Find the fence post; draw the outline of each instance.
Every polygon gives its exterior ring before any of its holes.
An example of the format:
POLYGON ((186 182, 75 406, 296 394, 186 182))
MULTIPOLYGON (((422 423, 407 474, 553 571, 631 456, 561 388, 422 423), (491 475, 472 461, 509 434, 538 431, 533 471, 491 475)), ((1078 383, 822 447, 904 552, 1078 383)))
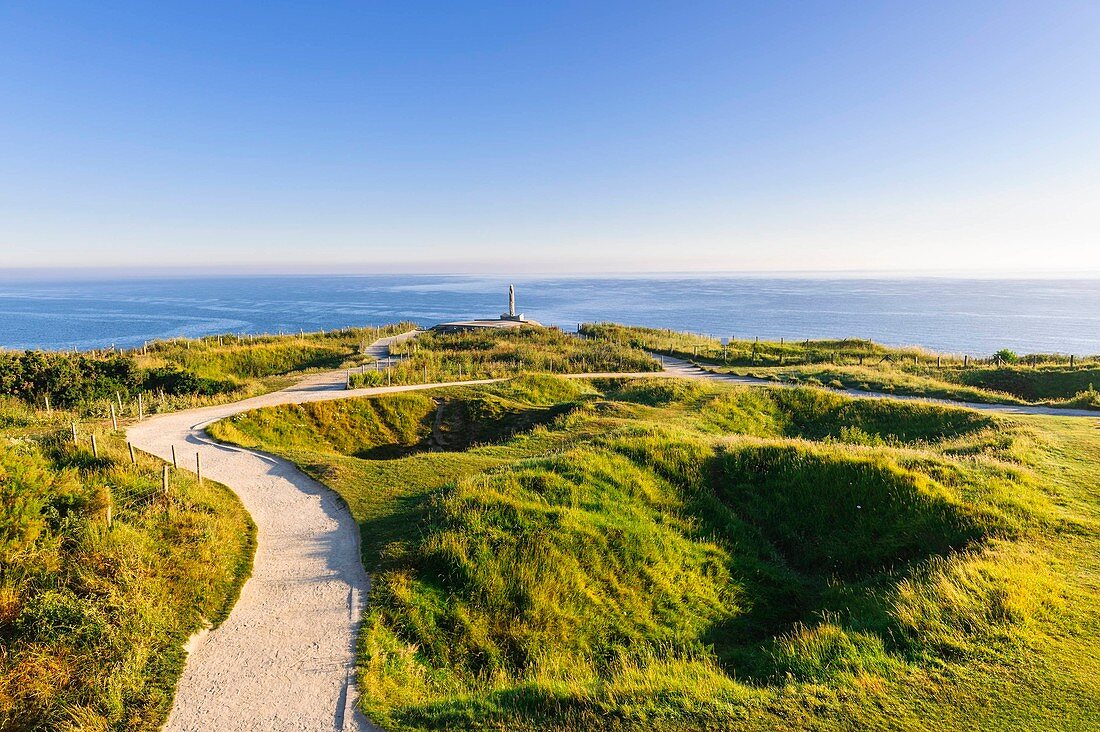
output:
POLYGON ((48 416, 52 416, 52 409, 49 395, 48 392, 45 396, 45 403, 47 414, 48 416))
POLYGON ((75 444, 78 440, 77 433, 77 426, 75 421, 71 423, 71 429, 72 439, 75 444))
POLYGON ((134 448, 132 443, 128 441, 127 444, 132 465, 136 465, 136 456, 134 448))
POLYGON ((167 509, 167 500, 169 492, 169 469, 167 465, 164 465, 162 471, 162 494, 165 499, 166 507, 167 509))
POLYGON ((142 393, 139 392, 137 396, 138 406, 138 417, 139 421, 142 421, 144 416, 143 398, 142 393))
POLYGON ((197 479, 200 485, 202 484, 203 480, 201 468, 201 457, 199 452, 196 452, 196 471, 197 479))
POLYGON ((97 459, 99 458, 98 447, 96 437, 94 433, 91 436, 91 442, 93 457, 97 459))
POLYGON ((175 444, 174 443, 171 447, 172 465, 174 469, 178 469, 178 465, 177 461, 175 444))
POLYGON ((113 430, 117 432, 118 430, 118 426, 117 417, 114 404, 112 401, 110 404, 110 412, 113 430))

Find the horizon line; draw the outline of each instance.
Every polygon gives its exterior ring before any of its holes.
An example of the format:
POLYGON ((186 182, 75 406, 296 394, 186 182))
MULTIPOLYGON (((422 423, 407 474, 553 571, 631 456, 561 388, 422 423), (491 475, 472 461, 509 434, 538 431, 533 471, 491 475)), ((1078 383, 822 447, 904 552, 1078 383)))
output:
POLYGON ((56 279, 91 279, 105 277, 117 277, 126 279, 204 277, 392 277, 396 276, 423 277, 471 277, 531 279, 542 278, 602 278, 620 279, 654 277, 722 277, 816 279, 952 279, 975 280, 1100 280, 1100 270, 1069 270, 865 269, 648 269, 630 270, 580 269, 570 272, 550 270, 523 270, 519 271, 466 269, 373 268, 336 265, 304 268, 298 265, 288 264, 284 266, 258 267, 253 265, 167 266, 32 266, 0 267, 0 282, 9 277, 15 280, 56 279))

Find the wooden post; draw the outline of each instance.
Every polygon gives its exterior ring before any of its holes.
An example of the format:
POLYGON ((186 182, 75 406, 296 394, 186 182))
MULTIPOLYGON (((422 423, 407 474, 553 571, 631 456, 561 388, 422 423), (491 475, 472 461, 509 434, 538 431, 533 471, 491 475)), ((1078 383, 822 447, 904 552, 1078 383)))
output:
POLYGON ((52 409, 49 395, 48 392, 45 396, 45 405, 48 416, 52 416, 52 409))
POLYGON ((114 402, 110 402, 110 412, 113 430, 117 432, 118 428, 117 416, 116 414, 114 402))
POLYGON ((116 400, 118 408, 118 413, 121 414, 123 410, 123 406, 120 392, 116 390, 116 400))
POLYGON ((169 492, 169 469, 167 465, 164 465, 162 471, 162 493, 165 499, 167 499, 169 492))
POLYGON ((969 364, 969 357, 968 355, 964 355, 964 365, 963 363, 964 368, 967 368, 969 364))
POLYGON ((106 509, 106 522, 109 529, 113 527, 112 504, 109 497, 106 509))
POLYGON ((201 457, 199 452, 196 452, 196 471, 197 479, 200 485, 202 484, 203 480, 201 468, 201 457))
POLYGON ((942 356, 938 355, 937 356, 937 368, 940 368, 942 364, 942 356))
POLYGON ((94 458, 98 459, 99 457, 96 435, 92 433, 91 438, 91 443, 93 455, 94 458))
POLYGON ((175 444, 171 445, 172 467, 178 469, 178 467, 175 444))
POLYGON ((136 465, 136 456, 134 448, 132 443, 128 441, 127 444, 128 449, 132 465, 136 465))
POLYGON ((143 395, 139 392, 137 396, 138 406, 138 417, 139 421, 143 421, 144 414, 143 395))
POLYGON ((73 442, 76 443, 78 438, 77 437, 77 426, 75 421, 71 423, 71 433, 73 442))

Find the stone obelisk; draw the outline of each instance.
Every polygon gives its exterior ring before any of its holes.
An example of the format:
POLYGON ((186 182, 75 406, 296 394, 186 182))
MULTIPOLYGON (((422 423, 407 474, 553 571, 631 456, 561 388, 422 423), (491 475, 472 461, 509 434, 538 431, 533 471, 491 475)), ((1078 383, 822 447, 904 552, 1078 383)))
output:
POLYGON ((508 314, 509 318, 514 319, 516 318, 515 298, 515 293, 514 286, 510 284, 509 287, 509 305, 508 314))

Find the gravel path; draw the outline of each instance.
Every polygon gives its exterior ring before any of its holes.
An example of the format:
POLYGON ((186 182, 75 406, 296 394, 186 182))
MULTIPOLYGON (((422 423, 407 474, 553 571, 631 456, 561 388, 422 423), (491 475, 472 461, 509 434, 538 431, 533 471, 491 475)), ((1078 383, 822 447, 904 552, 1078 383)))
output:
MULTIPOLYGON (((197 731, 377 730, 355 707, 354 656, 357 630, 370 582, 360 558, 358 527, 343 501, 329 489, 305 475, 292 464, 274 456, 214 443, 205 436, 205 425, 226 417, 260 407, 400 392, 447 386, 493 383, 494 379, 345 390, 345 371, 314 375, 287 389, 229 404, 155 416, 129 428, 128 439, 141 449, 169 461, 174 444, 182 469, 194 470, 196 454, 200 455, 203 475, 232 487, 259 528, 252 574, 227 620, 214 631, 193 637, 166 731, 197 731)), ((664 357, 664 372, 629 374, 586 374, 573 377, 617 376, 702 378, 753 385, 776 385, 769 381, 715 374, 682 360, 664 357)), ((1100 417, 1093 411, 948 402, 953 405, 998 412, 1100 417)), ((390 343, 414 335, 410 333, 381 340, 371 346, 372 356, 386 358, 390 343)), ((850 395, 866 398, 905 398, 852 391, 850 395)))
MULTIPOLYGON (((358 526, 340 497, 284 460, 265 454, 217 444, 205 437, 204 426, 214 421, 258 407, 423 389, 438 384, 346 390, 344 371, 312 376, 288 389, 229 404, 155 416, 128 428, 128 439, 138 448, 169 461, 174 444, 181 469, 194 470, 198 453, 204 476, 232 487, 258 526, 257 547, 252 573, 228 618, 216 630, 195 636, 165 730, 194 732, 376 730, 355 708, 354 653, 357 629, 369 583, 360 558, 358 526)), ((383 355, 391 338, 374 345, 376 355, 383 355)))

